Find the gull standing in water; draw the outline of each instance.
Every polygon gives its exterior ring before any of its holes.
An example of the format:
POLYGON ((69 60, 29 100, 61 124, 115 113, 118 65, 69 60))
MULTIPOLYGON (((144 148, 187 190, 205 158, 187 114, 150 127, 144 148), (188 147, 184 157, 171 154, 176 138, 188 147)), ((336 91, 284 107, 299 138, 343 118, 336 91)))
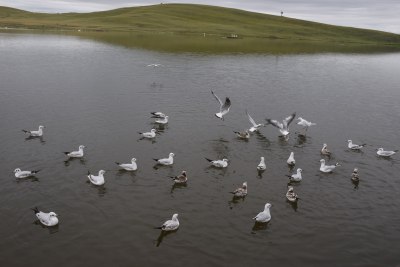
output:
POLYGON ((66 155, 71 158, 80 158, 84 156, 84 151, 82 150, 86 147, 84 145, 80 145, 78 149, 78 151, 66 152, 62 152, 66 155))
POLYGON ((247 130, 243 132, 239 132, 235 131, 234 132, 237 136, 239 138, 244 139, 248 139, 250 138, 250 134, 249 134, 248 130, 247 130))
POLYGON ((265 162, 264 157, 260 157, 260 162, 258 166, 257 165, 257 170, 261 171, 266 170, 266 166, 265 162))
POLYGON ((41 211, 36 207, 32 209, 35 213, 36 216, 43 225, 48 226, 53 226, 57 225, 59 221, 57 217, 57 214, 53 212, 46 213, 41 211))
POLYGON ((289 177, 290 182, 300 182, 302 179, 302 169, 300 168, 298 168, 295 174, 289 175, 285 175, 288 177, 289 177))
POLYGON ((92 175, 89 170, 87 178, 88 177, 90 182, 95 185, 99 186, 104 184, 105 182, 104 176, 105 172, 104 170, 100 170, 98 174, 98 176, 92 175))
POLYGON ((395 154, 397 154, 395 153, 399 151, 398 150, 390 151, 386 151, 382 149, 384 148, 378 148, 377 153, 377 155, 384 157, 389 157, 395 154))
POLYGON ((257 124, 252 117, 248 114, 247 110, 246 109, 246 113, 250 122, 252 125, 252 127, 248 130, 252 133, 256 131, 259 131, 259 128, 263 126, 264 128, 265 124, 257 124))
POLYGON ((225 159, 225 158, 221 160, 213 160, 206 158, 204 158, 208 161, 215 167, 220 168, 224 168, 228 166, 228 159, 225 159))
POLYGON ((288 201, 292 202, 296 202, 299 199, 297 194, 294 191, 293 187, 291 185, 290 187, 289 185, 288 190, 286 194, 286 199, 287 197, 288 201))
POLYGON ((241 187, 238 188, 234 191, 229 193, 235 194, 234 195, 234 197, 245 197, 247 194, 247 182, 244 182, 241 187))
POLYGON ((166 116, 164 113, 160 112, 151 112, 152 116, 152 118, 165 118, 166 116))
POLYGON ((266 203, 263 211, 257 214, 253 219, 257 221, 257 222, 264 223, 269 222, 271 219, 270 209, 271 205, 270 203, 266 203))
POLYGON ((178 214, 173 214, 172 219, 165 222, 164 222, 162 226, 154 228, 157 229, 161 229, 163 231, 173 231, 178 229, 179 225, 178 214))
POLYGON ((174 161, 174 155, 175 157, 174 153, 169 153, 169 157, 168 158, 156 159, 152 159, 154 160, 158 163, 157 164, 168 166, 166 165, 172 165, 174 161))
POLYGON ((366 147, 366 144, 358 145, 353 143, 352 140, 348 140, 348 148, 352 150, 361 150, 365 145, 366 147))
POLYGON ((172 178, 175 184, 182 184, 186 183, 188 178, 187 175, 186 171, 183 170, 181 174, 177 176, 170 176, 170 178, 172 178))
POLYGON ((325 165, 325 159, 321 159, 320 161, 321 165, 320 167, 320 171, 325 173, 329 173, 333 172, 333 171, 337 166, 341 166, 337 163, 334 165, 325 165))
POLYGON ((287 161, 287 164, 291 166, 294 166, 296 161, 295 162, 294 156, 294 152, 291 152, 289 157, 287 161))
POLYGON ((133 171, 137 170, 137 167, 136 158, 132 158, 131 161, 131 163, 124 163, 114 162, 123 169, 127 171, 133 171))
POLYGON ((155 137, 156 135, 156 129, 151 129, 150 132, 137 132, 142 135, 143 138, 148 138, 150 139, 155 137))
POLYGON ((34 175, 36 174, 41 170, 27 171, 22 171, 22 170, 18 168, 14 170, 15 176, 17 178, 24 178, 36 176, 34 175))
POLYGON ((285 137, 289 134, 289 126, 290 124, 294 119, 296 115, 296 113, 293 113, 282 121, 282 123, 276 120, 272 120, 267 118, 266 121, 273 126, 279 129, 280 133, 285 137))
POLYGON ((39 137, 43 136, 43 130, 45 127, 41 125, 40 125, 37 131, 35 130, 30 130, 32 131, 26 130, 21 130, 25 133, 29 134, 30 137, 39 137))
POLYGON ((313 123, 306 120, 301 117, 299 117, 298 119, 297 117, 298 123, 296 124, 303 126, 304 130, 304 136, 310 126, 316 125, 316 123, 313 123))
POLYGON ((213 91, 211 91, 212 95, 216 98, 220 105, 220 112, 216 113, 215 116, 223 120, 224 120, 224 116, 229 112, 231 106, 231 102, 229 98, 227 96, 224 103, 221 100, 213 91))
POLYGON ((157 118, 155 119, 155 123, 162 124, 167 124, 168 122, 169 116, 165 116, 164 118, 157 118))
POLYGON ((322 148, 321 150, 321 154, 323 155, 330 156, 331 154, 330 149, 329 151, 328 147, 326 143, 324 143, 322 148))

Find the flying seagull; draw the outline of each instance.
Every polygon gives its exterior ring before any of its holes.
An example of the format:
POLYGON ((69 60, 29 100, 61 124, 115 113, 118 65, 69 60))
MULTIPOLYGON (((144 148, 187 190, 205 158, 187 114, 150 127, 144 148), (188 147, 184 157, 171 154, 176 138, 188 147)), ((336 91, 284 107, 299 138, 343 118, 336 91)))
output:
POLYGON ((212 94, 217 100, 220 104, 220 112, 216 113, 215 116, 223 120, 224 120, 224 116, 229 112, 231 106, 231 102, 229 98, 227 96, 224 104, 219 97, 212 91, 211 92, 212 94))
POLYGON ((252 125, 252 127, 248 130, 251 132, 259 131, 259 129, 261 126, 265 126, 267 124, 257 124, 252 117, 248 114, 247 110, 246 109, 246 113, 250 122, 252 125))
POLYGON ((290 124, 294 119, 296 115, 296 113, 293 113, 282 121, 282 123, 276 120, 272 120, 267 118, 266 121, 273 126, 279 129, 279 130, 282 135, 283 136, 287 136, 289 133, 289 126, 290 124))

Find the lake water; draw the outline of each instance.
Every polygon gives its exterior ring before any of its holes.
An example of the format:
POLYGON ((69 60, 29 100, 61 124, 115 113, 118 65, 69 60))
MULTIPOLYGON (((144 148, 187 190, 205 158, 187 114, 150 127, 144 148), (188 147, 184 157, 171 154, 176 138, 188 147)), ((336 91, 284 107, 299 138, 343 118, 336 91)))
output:
POLYGON ((0 34, 0 124, 1 136, 0 237, 0 266, 163 266, 252 266, 264 264, 274 266, 398 266, 400 262, 400 205, 399 154, 388 160, 377 157, 375 148, 399 149, 400 54, 329 54, 297 55, 170 53, 122 47, 68 36, 20 34, 0 34), (263 122, 265 118, 282 119, 293 112, 318 124, 309 129, 306 140, 300 139, 295 134, 300 128, 293 122, 289 141, 278 139, 279 132, 271 126, 264 127, 247 142, 237 139, 233 132, 250 126, 245 113, 246 108, 256 121, 263 122), (295 152, 296 166, 303 169, 303 181, 293 186, 301 198, 296 208, 286 201, 288 167, 286 161, 291 151, 295 152), (170 115, 170 121, 153 142, 139 139, 138 131, 149 131, 154 125, 149 115, 153 111, 161 111, 170 115), (35 222, 35 216, 30 209, 35 206, 59 214, 59 227, 45 228, 35 222), (331 174, 319 173, 320 148, 327 142, 334 155, 328 162, 342 164, 331 174), (171 217, 173 213, 179 213, 180 229, 159 239, 160 231, 152 229, 171 217), (217 119, 218 103, 210 94, 211 89, 222 98, 230 96, 232 107, 224 122, 217 119), (95 171, 106 169, 106 186, 99 188, 87 183, 87 170, 95 171), (272 220, 265 226, 254 226, 253 217, 262 210, 266 202, 271 203, 272 220), (28 170, 41 169, 36 179, 16 180, 12 172, 17 167, 28 170), (64 151, 76 150, 81 143, 86 146, 85 159, 66 162, 64 151), (173 167, 154 168, 153 158, 165 157, 172 151, 176 154, 173 167), (189 179, 187 187, 174 187, 168 176, 179 174, 181 170, 187 170, 189 179), (118 171, 115 161, 127 162, 136 156, 139 169, 133 173, 118 171), (244 200, 232 201, 231 191, 244 182, 248 182, 249 194, 244 200), (40 125, 46 125, 44 138, 27 140, 21 129, 33 129, 40 125), (225 157, 231 161, 225 170, 210 168, 204 157, 215 159, 225 157), (347 151, 347 139, 369 145, 360 153, 347 151), (267 169, 260 177, 256 170, 260 156, 265 156, 267 169), (353 167, 358 167, 361 180, 357 187, 350 179, 353 167), (161 63, 162 67, 147 67, 153 63, 161 63))

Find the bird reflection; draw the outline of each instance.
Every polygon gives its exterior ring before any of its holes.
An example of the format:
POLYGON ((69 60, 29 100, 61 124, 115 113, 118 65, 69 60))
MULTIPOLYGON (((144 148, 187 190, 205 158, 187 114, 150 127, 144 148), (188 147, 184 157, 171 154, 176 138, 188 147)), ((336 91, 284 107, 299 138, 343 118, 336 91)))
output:
POLYGON ((59 230, 59 224, 58 224, 54 226, 46 226, 41 223, 40 222, 38 219, 34 221, 33 224, 40 226, 44 229, 47 229, 49 233, 50 234, 54 234, 58 232, 59 230))
POLYGON ((164 238, 173 233, 177 232, 179 230, 176 230, 172 231, 161 231, 160 235, 159 236, 156 241, 156 247, 159 247, 162 242, 164 238))
POLYGON ((270 146, 271 143, 268 138, 263 135, 263 134, 258 131, 256 131, 255 134, 257 140, 259 144, 266 148, 270 146))
POLYGON ((39 140, 41 142, 39 143, 45 144, 46 141, 43 139, 43 136, 29 136, 25 138, 25 141, 35 140, 39 140))
POLYGON ((30 181, 31 182, 39 182, 39 178, 38 178, 34 176, 29 176, 31 177, 21 178, 16 179, 16 182, 19 183, 30 181))
POLYGON ((257 177, 261 179, 263 174, 265 171, 266 170, 257 170, 258 177, 257 175, 257 177))
POLYGON ((357 191, 359 184, 359 180, 357 181, 351 180, 352 184, 354 185, 354 189, 356 189, 357 191))
POLYGON ((187 184, 185 183, 174 183, 171 188, 170 193, 172 194, 174 190, 178 188, 178 189, 181 188, 186 188, 187 186, 187 184))
POLYGON ((82 165, 85 165, 86 163, 86 159, 84 158, 79 158, 69 157, 68 159, 64 161, 64 164, 65 166, 69 166, 71 162, 75 162, 74 161, 78 162, 82 165))
POLYGON ((256 221, 253 226, 252 228, 252 232, 255 233, 255 231, 266 230, 268 228, 269 222, 264 223, 260 222, 258 222, 256 221))
POLYGON ((293 209, 296 213, 297 212, 298 206, 298 201, 292 202, 288 200, 285 201, 289 204, 290 204, 290 205, 293 209))

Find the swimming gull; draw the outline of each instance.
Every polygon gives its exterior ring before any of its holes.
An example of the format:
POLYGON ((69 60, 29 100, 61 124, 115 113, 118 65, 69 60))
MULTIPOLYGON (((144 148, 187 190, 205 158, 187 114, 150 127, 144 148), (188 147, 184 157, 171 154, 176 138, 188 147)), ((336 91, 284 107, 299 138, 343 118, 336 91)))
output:
POLYGON ((35 213, 36 216, 43 225, 51 227, 57 225, 59 221, 57 217, 57 214, 53 212, 46 213, 41 211, 36 207, 32 209, 35 213))
POLYGON ((154 160, 158 163, 156 164, 165 165, 172 165, 174 161, 174 159, 173 161, 175 155, 173 154, 175 153, 169 153, 169 157, 168 158, 156 159, 152 159, 154 160))
POLYGON ((165 114, 161 112, 151 112, 152 116, 153 114, 152 118, 165 118, 166 114, 165 114))
POLYGON ((21 169, 17 168, 14 171, 16 179, 17 178, 25 178, 35 176, 35 174, 39 172, 41 170, 27 171, 22 171, 21 169))
POLYGON ((288 190, 286 194, 286 199, 287 197, 288 201, 292 202, 296 202, 299 199, 297 194, 294 191, 293 187, 291 185, 290 187, 289 185, 288 190))
POLYGON ((354 169, 351 176, 351 180, 355 182, 358 182, 359 180, 358 168, 354 168, 354 169))
POLYGON ((187 172, 183 170, 180 175, 176 176, 170 176, 170 178, 172 178, 176 185, 177 184, 182 184, 186 183, 188 178, 187 176, 187 172))
POLYGON ((325 159, 321 159, 320 162, 321 163, 320 170, 321 172, 328 173, 333 172, 333 171, 337 166, 341 166, 337 163, 334 165, 325 165, 325 159))
POLYGON ((30 137, 39 137, 43 136, 43 130, 45 127, 41 125, 40 125, 37 131, 35 130, 30 130, 32 131, 26 130, 21 130, 25 133, 29 134, 30 137))
POLYGON ((324 143, 322 148, 321 150, 321 154, 323 155, 330 156, 331 154, 330 149, 329 151, 328 147, 326 143, 324 143))
POLYGON ((173 219, 165 221, 162 226, 158 227, 156 227, 156 229, 160 229, 164 231, 173 231, 178 229, 179 225, 178 214, 173 214, 172 218, 173 219))
POLYGON ((214 166, 220 168, 224 168, 228 166, 228 159, 225 159, 225 158, 221 160, 213 160, 206 158, 204 158, 208 161, 214 166))
POLYGON ((148 138, 150 139, 155 137, 156 135, 156 129, 151 129, 150 132, 137 132, 142 135, 143 138, 148 138))
POLYGON ((78 149, 78 151, 66 152, 62 152, 66 155, 71 158, 80 158, 84 156, 84 151, 82 150, 86 147, 84 145, 80 145, 78 149))
POLYGON ((155 119, 155 123, 162 124, 167 124, 168 122, 169 116, 165 116, 164 118, 157 118, 155 119))
POLYGON ((302 179, 302 169, 300 168, 298 168, 295 174, 289 175, 285 175, 290 178, 288 179, 292 182, 300 182, 302 179))
POLYGON ((104 184, 105 182, 104 176, 105 172, 104 170, 100 170, 97 176, 91 174, 89 170, 87 178, 88 177, 90 182, 95 185, 99 186, 104 184))
POLYGON ((137 170, 137 167, 136 158, 132 158, 131 161, 131 163, 124 163, 114 162, 123 169, 127 171, 133 171, 137 170))
POLYGON ((271 219, 270 209, 271 205, 270 203, 266 203, 263 211, 257 214, 253 219, 257 221, 258 222, 265 223, 270 221, 271 219))
POLYGON ((257 165, 257 170, 264 170, 266 169, 266 165, 265 162, 264 157, 260 157, 260 162, 258 166, 257 165))
POLYGON ((395 152, 398 152, 398 150, 390 151, 386 151, 382 148, 378 148, 377 153, 377 155, 384 157, 389 157, 397 153, 395 152))
POLYGON ((250 134, 249 134, 248 130, 243 131, 245 132, 240 132, 234 131, 234 132, 237 136, 239 138, 244 139, 248 139, 250 138, 250 134))
POLYGON ((352 140, 348 140, 348 148, 352 150, 360 150, 367 144, 358 145, 353 143, 352 140))
POLYGON ((294 166, 296 161, 295 162, 294 156, 294 152, 291 152, 289 158, 287 160, 287 164, 291 166, 294 166))
POLYGON ((244 182, 241 187, 238 188, 234 191, 229 193, 235 194, 234 195, 234 197, 245 197, 247 194, 247 182, 244 182))

